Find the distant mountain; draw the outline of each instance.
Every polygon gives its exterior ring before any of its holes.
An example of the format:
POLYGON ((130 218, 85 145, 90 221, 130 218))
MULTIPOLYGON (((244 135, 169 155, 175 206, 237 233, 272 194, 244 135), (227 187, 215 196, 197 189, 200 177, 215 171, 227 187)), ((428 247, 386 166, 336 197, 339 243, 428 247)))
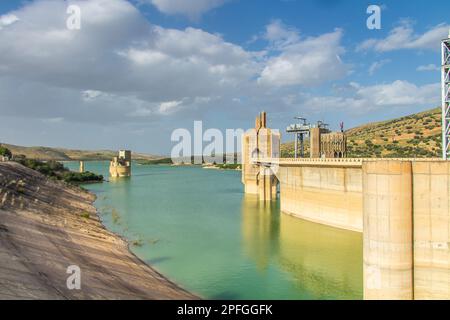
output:
MULTIPOLYGON (((60 148, 40 147, 26 147, 7 144, 1 144, 8 148, 15 155, 23 155, 30 159, 45 160, 56 160, 60 161, 81 160, 110 160, 119 153, 118 151, 106 150, 96 150, 92 151, 88 150, 76 150, 60 148)), ((132 158, 135 160, 153 160, 162 158, 161 156, 151 155, 140 153, 132 153, 132 158)))
MULTIPOLYGON (((441 157, 441 108, 436 108, 430 110, 391 120, 366 124, 346 131, 348 142, 348 157, 384 157, 388 158, 399 157, 441 157)), ((24 155, 28 158, 40 160, 57 160, 61 161, 80 160, 111 160, 119 151, 105 150, 97 150, 93 151, 43 147, 26 147, 4 144, 15 155, 24 155)), ((294 157, 294 142, 288 142, 281 145, 281 157, 294 157)), ((165 157, 132 152, 133 160, 161 160, 165 157)), ((309 156, 309 141, 305 141, 305 155, 309 156)))
MULTIPOLYGON (((441 108, 436 108, 430 110, 391 120, 366 124, 346 131, 348 142, 348 157, 384 157, 388 158, 401 157, 441 157, 441 108)), ((294 142, 290 142, 282 145, 281 150, 282 157, 293 157, 294 151, 294 142)), ((306 153, 309 154, 309 142, 306 142, 306 153)))

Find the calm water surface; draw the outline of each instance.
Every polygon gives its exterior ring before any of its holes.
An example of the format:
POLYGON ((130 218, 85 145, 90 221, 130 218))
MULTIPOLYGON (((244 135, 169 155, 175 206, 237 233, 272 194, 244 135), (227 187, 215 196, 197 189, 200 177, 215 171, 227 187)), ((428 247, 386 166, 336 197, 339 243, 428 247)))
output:
MULTIPOLYGON (((259 202, 256 197, 244 195, 239 171, 207 170, 197 167, 144 166, 133 164, 133 177, 84 186, 98 195, 96 206, 106 227, 132 241, 131 250, 166 276, 187 289, 205 298, 214 299, 362 299, 362 238, 360 234, 312 223, 280 213, 278 202, 267 206, 259 202)), ((108 162, 86 162, 86 170, 108 176, 108 162)), ((66 163, 71 169, 78 170, 78 163, 66 163)))

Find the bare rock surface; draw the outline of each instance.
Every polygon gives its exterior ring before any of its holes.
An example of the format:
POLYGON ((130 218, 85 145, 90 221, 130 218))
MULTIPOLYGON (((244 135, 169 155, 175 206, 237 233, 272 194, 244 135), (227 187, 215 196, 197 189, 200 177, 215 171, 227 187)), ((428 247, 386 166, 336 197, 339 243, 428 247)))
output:
POLYGON ((92 204, 95 196, 79 188, 70 186, 62 182, 49 180, 43 175, 16 163, 0 163, 0 299, 195 299, 196 297, 169 281, 130 252, 126 242, 103 227, 92 204), (67 268, 72 265, 79 266, 81 271, 81 290, 68 290, 66 282, 68 277, 67 268))

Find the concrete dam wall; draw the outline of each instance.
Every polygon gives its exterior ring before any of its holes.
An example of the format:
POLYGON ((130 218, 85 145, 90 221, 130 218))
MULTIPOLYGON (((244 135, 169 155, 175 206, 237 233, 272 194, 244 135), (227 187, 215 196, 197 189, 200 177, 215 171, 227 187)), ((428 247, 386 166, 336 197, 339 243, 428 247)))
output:
POLYGON ((266 127, 266 116, 263 112, 255 121, 255 129, 249 130, 242 138, 242 181, 245 186, 245 193, 256 194, 261 201, 271 201, 277 199, 277 186, 280 186, 279 198, 282 212, 307 220, 339 228, 363 233, 363 278, 365 299, 450 299, 450 162, 437 159, 326 159, 319 158, 280 159, 280 134, 266 127))
POLYGON ((280 184, 280 205, 283 212, 303 219, 348 230, 363 232, 364 299, 450 299, 450 162, 434 159, 421 160, 401 159, 393 160, 371 159, 267 159, 261 158, 253 161, 253 171, 260 167, 263 174, 259 173, 253 178, 247 174, 243 180, 250 179, 250 184, 256 187, 247 190, 247 192, 259 194, 261 200, 269 200, 262 188, 273 190, 274 183, 280 184))
POLYGON ((340 167, 323 167, 312 164, 304 166, 280 166, 277 174, 280 184, 280 200, 281 210, 286 213, 311 221, 345 229, 362 232, 363 227, 362 208, 362 169, 342 166, 340 167))

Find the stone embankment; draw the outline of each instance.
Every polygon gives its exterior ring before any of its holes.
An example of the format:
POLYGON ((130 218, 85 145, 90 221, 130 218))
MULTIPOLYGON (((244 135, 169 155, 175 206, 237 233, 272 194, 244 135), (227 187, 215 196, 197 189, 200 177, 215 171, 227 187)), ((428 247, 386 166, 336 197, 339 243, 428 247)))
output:
POLYGON ((131 253, 126 242, 103 227, 92 204, 95 199, 95 195, 58 181, 53 181, 34 171, 15 163, 0 163, 0 299, 193 299, 197 298, 165 278, 131 253), (81 288, 69 290, 67 286, 68 266, 79 266, 81 273, 81 288))

